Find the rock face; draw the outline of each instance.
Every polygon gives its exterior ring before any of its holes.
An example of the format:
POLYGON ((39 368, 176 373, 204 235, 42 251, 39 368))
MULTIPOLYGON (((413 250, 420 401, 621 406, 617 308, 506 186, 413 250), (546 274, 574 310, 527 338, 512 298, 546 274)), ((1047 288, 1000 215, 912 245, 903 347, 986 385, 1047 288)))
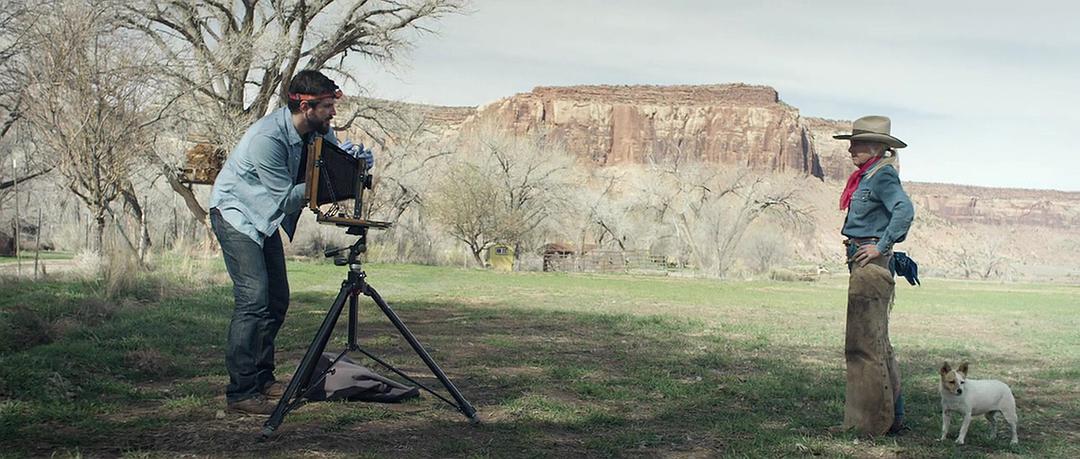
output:
POLYGON ((797 172, 820 176, 820 166, 811 146, 807 130, 802 126, 798 110, 780 101, 777 92, 770 87, 732 84, 703 86, 602 86, 542 87, 482 106, 463 125, 464 130, 487 125, 520 134, 544 128, 563 141, 570 152, 603 165, 661 161, 681 155, 685 157, 692 155, 706 162, 770 171, 797 172))
POLYGON ((838 140, 833 138, 834 135, 851 132, 852 121, 843 121, 809 117, 801 118, 809 137, 811 148, 818 158, 821 168, 821 173, 819 177, 842 180, 846 180, 850 173, 854 170, 848 150, 849 142, 845 140, 838 140))
POLYGON ((905 187, 918 209, 931 212, 951 222, 960 224, 969 223, 996 225, 1017 224, 1070 230, 1080 226, 1080 193, 1042 190, 1006 189, 930 183, 906 183, 905 187))
MULTIPOLYGON (((833 135, 850 131, 852 122, 800 116, 799 110, 782 102, 773 87, 738 84, 695 86, 598 86, 540 87, 478 107, 437 107, 393 102, 422 115, 430 127, 449 138, 487 127, 518 134, 544 129, 563 140, 568 151, 600 165, 638 164, 664 160, 682 155, 723 166, 746 167, 760 171, 804 174, 827 181, 845 181, 852 170, 847 141, 832 139, 833 135)), ((1017 224, 1056 228, 1070 228, 1080 225, 1080 193, 1001 189, 932 184, 905 183, 919 210, 929 212, 956 224, 1017 224)))

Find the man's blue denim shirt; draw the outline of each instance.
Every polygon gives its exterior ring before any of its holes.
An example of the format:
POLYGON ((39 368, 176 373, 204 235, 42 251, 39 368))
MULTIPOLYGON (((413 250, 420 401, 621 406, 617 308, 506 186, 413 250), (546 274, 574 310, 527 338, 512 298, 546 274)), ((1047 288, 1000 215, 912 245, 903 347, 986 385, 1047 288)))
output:
POLYGON ((896 169, 891 165, 885 165, 870 177, 862 180, 853 195, 846 219, 841 233, 851 238, 865 238, 876 237, 880 239, 876 246, 882 254, 891 249, 895 243, 904 241, 914 217, 914 207, 909 197, 903 189, 896 169))
MULTIPOLYGON (((215 180, 209 206, 220 211, 224 220, 240 232, 250 237, 261 246, 265 238, 281 227, 291 239, 295 231, 297 219, 304 203, 305 185, 295 183, 303 148, 306 143, 292 123, 291 113, 286 106, 272 112, 255 123, 247 130, 232 152, 215 180)), ((332 130, 323 136, 327 140, 338 143, 332 130)))

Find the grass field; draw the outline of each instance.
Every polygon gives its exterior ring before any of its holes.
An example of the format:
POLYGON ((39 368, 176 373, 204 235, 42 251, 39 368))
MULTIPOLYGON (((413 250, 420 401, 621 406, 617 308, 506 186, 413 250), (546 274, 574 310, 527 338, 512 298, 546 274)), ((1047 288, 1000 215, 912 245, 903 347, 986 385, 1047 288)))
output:
MULTIPOLYGON (((22 251, 18 257, 10 256, 0 256, 0 265, 7 264, 14 264, 21 261, 24 267, 30 267, 27 269, 32 269, 35 257, 35 251, 22 251)), ((69 252, 43 251, 38 256, 40 260, 71 260, 75 255, 69 252)))
MULTIPOLYGON (((611 275, 511 274, 408 265, 368 265, 369 282, 389 301, 486 421, 477 427, 432 397, 399 405, 324 403, 306 405, 287 417, 275 441, 255 442, 263 418, 219 415, 224 405, 223 339, 231 310, 231 289, 218 263, 211 262, 215 274, 195 280, 144 279, 115 299, 103 299, 104 286, 94 282, 4 283, 0 302, 0 455, 171 456, 182 454, 217 456, 475 457, 714 457, 719 456, 1080 457, 1080 290, 1079 286, 983 283, 927 279, 919 289, 900 284, 892 321, 893 342, 900 357, 911 431, 902 436, 873 439, 828 432, 842 421, 845 276, 814 283, 744 282, 611 275), (986 420, 974 419, 966 446, 937 442, 941 423, 936 370, 944 359, 971 361, 971 377, 1001 379, 1013 386, 1020 413, 1020 446, 1010 447, 1005 436, 989 440, 986 420)), ((279 367, 292 371, 338 289, 344 271, 329 264, 291 261, 290 270, 293 304, 278 343, 279 367)), ((361 310, 361 344, 416 375, 424 368, 369 301, 361 310)), ((344 344, 344 330, 339 330, 333 348, 344 344)))

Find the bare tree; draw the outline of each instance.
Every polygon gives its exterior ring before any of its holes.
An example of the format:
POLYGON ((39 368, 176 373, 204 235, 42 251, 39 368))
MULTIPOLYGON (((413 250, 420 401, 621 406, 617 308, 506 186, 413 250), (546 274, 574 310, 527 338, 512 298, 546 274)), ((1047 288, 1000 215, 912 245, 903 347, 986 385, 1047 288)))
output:
POLYGON ((36 143, 57 161, 59 172, 64 176, 68 189, 82 200, 91 211, 95 224, 92 249, 100 251, 107 216, 111 214, 110 204, 128 194, 128 202, 134 199, 130 173, 138 157, 148 146, 147 127, 161 118, 145 116, 143 110, 154 93, 147 77, 144 59, 149 57, 121 35, 114 33, 108 22, 112 15, 108 7, 73 0, 59 3, 50 14, 41 16, 31 30, 41 39, 35 48, 34 59, 28 60, 24 68, 32 83, 27 85, 22 96, 35 102, 24 108, 25 115, 33 129, 36 143))
POLYGON ((763 215, 772 215, 779 218, 784 222, 796 226, 810 220, 808 213, 797 203, 797 190, 791 188, 772 190, 760 179, 756 179, 748 186, 736 188, 735 195, 741 197, 741 204, 737 204, 734 212, 728 213, 722 224, 713 225, 712 242, 715 242, 716 260, 714 272, 722 277, 727 273, 741 241, 750 225, 763 215))
POLYGON ((560 208, 574 180, 570 176, 573 159, 557 142, 542 133, 534 133, 519 137, 508 136, 486 128, 478 130, 474 137, 464 139, 456 160, 434 190, 429 208, 440 222, 449 227, 453 236, 468 245, 476 261, 482 264, 481 253, 496 242, 514 244, 518 254, 526 243, 560 208))
POLYGON ((796 190, 773 185, 745 170, 725 171, 703 165, 693 161, 673 160, 650 167, 653 180, 645 182, 639 194, 643 199, 634 206, 635 211, 646 215, 655 226, 668 229, 678 243, 679 257, 684 252, 694 266, 721 277, 728 273, 742 241, 751 224, 766 215, 773 215, 785 224, 800 225, 809 221, 807 210, 798 203, 796 190))
POLYGON ((44 175, 53 169, 52 162, 31 153, 33 146, 24 136, 12 135, 18 131, 17 127, 24 118, 23 107, 25 99, 22 95, 28 80, 24 67, 34 46, 35 37, 30 30, 42 10, 47 10, 49 5, 40 5, 32 10, 30 3, 2 1, 0 5, 0 191, 13 187, 17 184, 44 175), (22 166, 17 170, 7 168, 12 165, 11 157, 17 157, 22 166))
POLYGON ((766 272, 785 257, 788 249, 785 239, 775 231, 764 231, 756 233, 750 233, 748 242, 746 240, 746 249, 747 255, 754 264, 757 271, 762 273, 766 272))
POLYGON ((975 277, 987 280, 1004 276, 1012 268, 1010 259, 1005 253, 1006 244, 1003 239, 994 237, 976 238, 976 239, 958 244, 956 248, 952 250, 949 257, 966 280, 975 277))
MULTIPOLYGON (((250 124, 265 114, 285 94, 289 80, 299 68, 327 69, 353 82, 345 58, 350 53, 382 63, 391 62, 407 49, 417 33, 429 32, 428 23, 462 9, 463 0, 287 0, 226 2, 217 0, 139 0, 129 3, 122 18, 123 25, 142 34, 156 45, 167 63, 161 69, 171 80, 170 92, 183 95, 186 109, 178 115, 195 136, 228 150, 250 124)), ((189 190, 180 184, 174 163, 159 154, 158 161, 173 190, 181 194, 196 220, 205 222, 207 213, 189 190)), ((358 105, 339 127, 346 128, 357 118, 377 116, 358 105)))
MULTIPOLYGON (((578 232, 579 241, 578 245, 580 254, 586 245, 586 240, 591 236, 596 245, 602 247, 608 240, 618 245, 620 250, 626 250, 622 225, 616 221, 620 220, 614 215, 621 212, 612 212, 614 200, 614 189, 621 176, 616 174, 602 176, 603 186, 598 190, 584 189, 578 196, 582 201, 583 215, 574 215, 574 219, 579 219, 580 225, 578 232)), ((593 173, 603 173, 597 171, 593 173)))
POLYGON ((0 121, 0 139, 4 138, 10 131, 13 126, 21 117, 20 105, 23 99, 17 96, 25 83, 25 79, 19 67, 19 63, 24 56, 28 46, 28 34, 22 30, 28 20, 29 13, 25 4, 4 1, 0 8, 0 113, 3 117, 0 121))
POLYGON ((499 186, 502 203, 514 220, 507 225, 513 225, 514 230, 505 232, 506 238, 502 242, 515 244, 515 258, 521 255, 530 238, 555 213, 566 210, 567 197, 574 183, 574 160, 559 141, 545 131, 535 131, 522 136, 507 136, 490 127, 480 132, 477 140, 480 156, 487 155, 486 167, 499 186))
POLYGON ((416 106, 388 101, 366 100, 361 103, 368 108, 368 113, 346 132, 355 139, 365 139, 379 148, 375 171, 376 186, 367 194, 365 204, 366 215, 373 219, 389 221, 395 225, 386 232, 379 232, 376 237, 380 242, 391 241, 394 247, 393 258, 398 261, 412 261, 433 262, 435 258, 434 247, 438 238, 428 221, 430 217, 425 211, 424 200, 429 194, 437 178, 446 172, 453 150, 443 139, 442 132, 430 123, 425 113, 416 106))
POLYGON ((428 203, 432 214, 437 221, 447 227, 451 236, 467 245, 477 265, 485 266, 481 254, 497 242, 512 237, 514 218, 504 213, 505 207, 501 205, 497 186, 486 173, 476 166, 464 162, 451 166, 439 180, 428 203))
POLYGON ((346 132, 357 134, 357 138, 368 138, 380 147, 377 164, 373 174, 380 183, 369 192, 365 203, 367 215, 397 223, 406 212, 417 207, 430 184, 437 168, 445 165, 447 159, 454 151, 441 140, 442 132, 430 124, 423 113, 405 104, 386 101, 367 100, 361 103, 371 118, 366 117, 346 132))
POLYGON ((631 249, 634 242, 641 239, 636 236, 649 231, 637 222, 628 208, 633 199, 624 192, 624 183, 633 182, 632 175, 626 171, 613 168, 588 168, 584 177, 577 179, 569 179, 576 182, 571 193, 566 198, 565 204, 561 206, 553 224, 542 233, 545 243, 556 242, 573 241, 576 248, 576 262, 580 265, 586 261, 585 254, 594 249, 613 249, 624 252, 631 249))

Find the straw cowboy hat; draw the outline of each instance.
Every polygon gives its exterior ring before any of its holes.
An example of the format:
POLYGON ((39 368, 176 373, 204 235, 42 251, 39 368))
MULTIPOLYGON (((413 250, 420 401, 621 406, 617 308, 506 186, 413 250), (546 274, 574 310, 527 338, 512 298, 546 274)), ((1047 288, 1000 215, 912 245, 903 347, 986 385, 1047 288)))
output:
POLYGON ((903 148, 908 145, 904 142, 890 135, 891 121, 888 117, 872 115, 861 117, 853 122, 852 133, 832 136, 834 139, 865 141, 882 143, 894 148, 903 148))

